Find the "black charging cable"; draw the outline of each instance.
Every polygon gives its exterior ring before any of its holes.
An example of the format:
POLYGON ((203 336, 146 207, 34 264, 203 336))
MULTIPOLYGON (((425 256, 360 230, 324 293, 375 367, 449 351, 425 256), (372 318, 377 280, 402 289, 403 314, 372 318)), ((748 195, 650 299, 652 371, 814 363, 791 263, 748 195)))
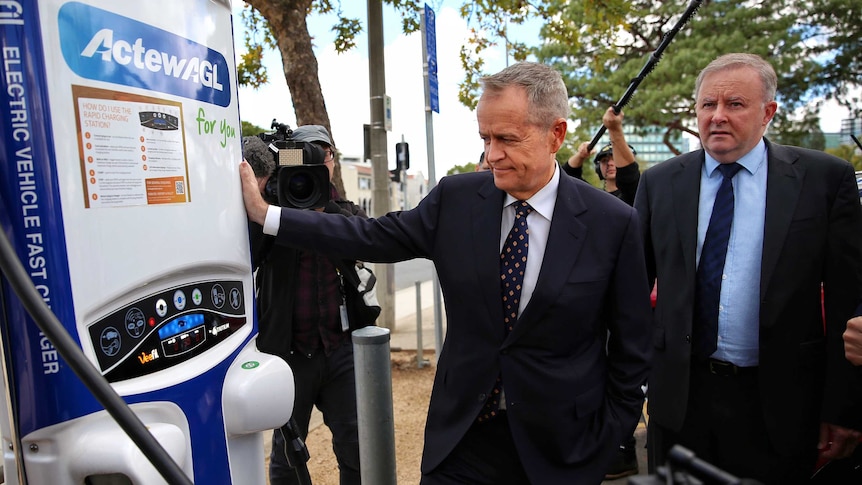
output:
POLYGON ((172 485, 193 485, 193 483, 129 407, 85 356, 81 349, 41 298, 17 256, 5 232, 0 229, 0 268, 25 308, 41 331, 45 334, 72 370, 137 446, 167 482, 172 485))

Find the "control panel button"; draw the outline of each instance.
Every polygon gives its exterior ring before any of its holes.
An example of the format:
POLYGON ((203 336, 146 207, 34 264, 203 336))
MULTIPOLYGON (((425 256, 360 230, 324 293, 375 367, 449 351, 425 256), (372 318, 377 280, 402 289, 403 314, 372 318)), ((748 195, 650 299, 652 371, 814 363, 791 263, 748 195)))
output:
POLYGON ((176 309, 181 311, 185 308, 186 304, 186 298, 185 293, 181 290, 176 290, 173 295, 173 302, 176 309))
POLYGON ((104 354, 110 357, 116 355, 119 351, 121 347, 121 338, 120 334, 115 327, 105 327, 101 333, 100 338, 100 348, 104 354))
POLYGON ((231 307, 235 310, 239 309, 241 305, 242 301, 241 297, 241 293, 238 288, 232 288, 230 291, 230 301, 231 307))
POLYGON ((161 298, 156 301, 155 306, 156 312, 159 317, 163 317, 167 314, 168 306, 165 300, 161 298))
POLYGON ((213 305, 217 308, 222 308, 225 302, 226 295, 224 289, 221 284, 216 284, 212 286, 211 294, 211 298, 213 305))
POLYGON ((139 338, 144 333, 146 326, 144 313, 138 307, 133 307, 126 313, 125 320, 125 327, 128 334, 133 338, 139 338))

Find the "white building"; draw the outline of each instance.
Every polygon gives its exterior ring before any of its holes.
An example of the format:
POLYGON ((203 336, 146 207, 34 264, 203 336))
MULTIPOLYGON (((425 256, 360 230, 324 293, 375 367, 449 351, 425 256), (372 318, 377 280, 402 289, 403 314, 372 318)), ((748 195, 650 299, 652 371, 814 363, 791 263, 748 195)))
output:
MULTIPOLYGON (((371 163, 360 162, 358 158, 344 156, 341 160, 341 175, 347 199, 352 201, 364 209, 368 215, 373 214, 372 205, 372 198, 373 176, 371 163)), ((407 174, 406 180, 399 183, 389 182, 390 204, 389 210, 406 210, 415 207, 427 193, 427 181, 420 171, 418 174, 407 174)))

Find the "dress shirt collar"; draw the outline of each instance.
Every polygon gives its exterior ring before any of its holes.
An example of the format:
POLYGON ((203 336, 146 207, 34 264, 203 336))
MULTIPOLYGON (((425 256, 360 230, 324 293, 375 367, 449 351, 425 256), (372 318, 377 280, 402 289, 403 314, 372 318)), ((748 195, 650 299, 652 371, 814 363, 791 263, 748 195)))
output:
MULTIPOLYGON (((533 209, 536 212, 548 220, 551 220, 556 200, 559 184, 560 170, 557 163, 554 163, 555 167, 553 176, 548 183, 531 197, 527 201, 533 209)), ((517 201, 513 196, 506 194, 503 205, 504 208, 517 201)))
MULTIPOLYGON (((736 162, 752 174, 756 173, 760 168, 766 158, 766 146, 762 137, 758 144, 750 151, 738 160, 736 162)), ((707 178, 710 178, 715 175, 719 162, 709 155, 709 153, 705 152, 705 162, 704 167, 707 178)))

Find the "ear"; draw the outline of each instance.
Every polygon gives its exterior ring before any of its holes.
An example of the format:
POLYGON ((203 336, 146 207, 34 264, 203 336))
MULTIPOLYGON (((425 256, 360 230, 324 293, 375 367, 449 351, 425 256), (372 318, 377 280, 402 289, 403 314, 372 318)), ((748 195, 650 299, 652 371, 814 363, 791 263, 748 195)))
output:
POLYGON ((567 133, 567 121, 563 118, 559 118, 553 122, 549 135, 552 139, 551 143, 552 153, 557 153, 565 140, 567 133))
POLYGON ((765 104, 764 113, 763 126, 765 126, 771 122, 774 116, 777 111, 777 101, 772 101, 765 104))

